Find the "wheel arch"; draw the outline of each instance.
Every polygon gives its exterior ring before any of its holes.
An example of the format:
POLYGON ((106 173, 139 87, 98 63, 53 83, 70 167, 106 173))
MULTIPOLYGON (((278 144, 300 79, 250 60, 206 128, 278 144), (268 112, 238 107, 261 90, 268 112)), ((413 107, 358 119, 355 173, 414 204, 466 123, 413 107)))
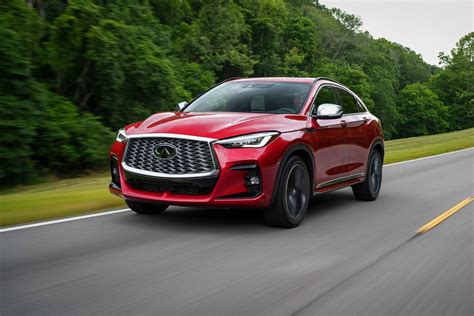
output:
POLYGON ((382 159, 382 163, 383 165, 385 151, 384 148, 384 143, 383 139, 379 138, 378 138, 376 139, 375 139, 370 147, 370 149, 368 152, 367 158, 366 160, 367 162, 365 168, 365 173, 364 178, 366 178, 368 171, 369 163, 368 163, 370 158, 373 151, 376 150, 380 153, 382 159))
POLYGON ((278 185, 281 179, 283 173, 283 169, 285 165, 289 158, 296 155, 303 159, 310 175, 310 179, 311 193, 313 193, 314 189, 314 181, 315 165, 314 156, 310 148, 307 144, 299 143, 288 146, 286 150, 281 161, 279 166, 277 176, 274 185, 272 195, 271 203, 273 204, 275 197, 278 185))
POLYGON ((385 153, 384 144, 383 140, 379 138, 377 138, 372 144, 369 153, 369 157, 371 152, 372 153, 373 150, 377 150, 380 154, 382 157, 382 161, 383 161, 385 153))

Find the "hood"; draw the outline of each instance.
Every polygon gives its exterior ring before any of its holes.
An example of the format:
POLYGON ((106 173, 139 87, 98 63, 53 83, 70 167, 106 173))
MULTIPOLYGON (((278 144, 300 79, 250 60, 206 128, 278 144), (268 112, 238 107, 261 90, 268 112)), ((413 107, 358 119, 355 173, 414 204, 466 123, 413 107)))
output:
POLYGON ((128 135, 151 133, 170 133, 220 139, 247 134, 266 131, 277 131, 282 133, 306 128, 306 117, 302 115, 251 113, 223 112, 165 112, 153 115, 141 122, 127 126, 126 130, 128 135))

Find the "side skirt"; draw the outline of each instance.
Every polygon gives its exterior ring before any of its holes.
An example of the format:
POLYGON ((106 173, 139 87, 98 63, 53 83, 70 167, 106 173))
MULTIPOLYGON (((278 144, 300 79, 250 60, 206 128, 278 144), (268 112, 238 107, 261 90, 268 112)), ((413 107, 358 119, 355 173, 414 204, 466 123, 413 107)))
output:
POLYGON ((329 181, 319 184, 314 191, 315 195, 325 193, 336 190, 340 189, 360 183, 364 181, 365 179, 365 174, 363 173, 360 173, 352 175, 344 177, 343 177, 329 181))

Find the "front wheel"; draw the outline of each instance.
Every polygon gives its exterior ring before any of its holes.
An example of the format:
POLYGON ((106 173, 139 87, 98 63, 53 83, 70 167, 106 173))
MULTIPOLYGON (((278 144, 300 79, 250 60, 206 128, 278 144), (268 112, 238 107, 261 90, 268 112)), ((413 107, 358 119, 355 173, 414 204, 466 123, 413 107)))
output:
POLYGON ((168 207, 168 205, 156 204, 143 203, 143 202, 130 201, 126 200, 126 203, 131 210, 139 214, 160 214, 164 212, 168 207))
POLYGON ((368 201, 372 201, 376 200, 379 194, 381 188, 382 178, 382 167, 383 163, 381 155, 378 151, 374 151, 371 155, 369 159, 369 165, 368 165, 366 177, 364 182, 352 186, 353 193, 356 199, 361 200, 368 201))
POLYGON ((297 156, 292 156, 285 164, 282 174, 275 189, 275 195, 273 204, 264 211, 264 215, 265 221, 268 225, 273 226, 287 228, 292 228, 298 226, 301 222, 307 210, 311 193, 310 176, 308 170, 303 160, 297 156))

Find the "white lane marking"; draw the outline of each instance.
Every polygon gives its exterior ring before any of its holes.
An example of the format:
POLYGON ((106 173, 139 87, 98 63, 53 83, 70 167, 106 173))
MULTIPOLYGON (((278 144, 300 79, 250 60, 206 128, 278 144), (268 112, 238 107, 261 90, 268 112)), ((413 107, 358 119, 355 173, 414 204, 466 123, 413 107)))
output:
MULTIPOLYGON (((84 219, 95 217, 115 214, 130 211, 129 207, 128 209, 123 209, 93 214, 81 216, 66 218, 62 219, 43 222, 36 223, 17 226, 8 227, 6 228, 0 229, 0 233, 30 228, 49 225, 53 224, 66 222, 84 219)), ((416 159, 399 162, 386 165, 383 167, 388 167, 417 161, 444 156, 474 149, 474 147, 464 149, 436 155, 429 156, 416 159)))
POLYGON ((131 209, 127 208, 126 209, 122 209, 104 212, 74 217, 72 217, 61 219, 49 221, 35 223, 18 226, 14 226, 1 229, 0 228, 0 233, 18 230, 36 227, 54 224, 72 221, 85 219, 90 218, 102 216, 111 215, 124 212, 131 211, 129 210, 131 209))
POLYGON ((422 160, 440 157, 458 153, 471 150, 474 150, 474 147, 469 147, 471 148, 467 148, 450 152, 439 154, 428 156, 410 160, 403 161, 395 163, 388 164, 383 166, 384 167, 388 167, 402 164, 420 161, 422 160))

